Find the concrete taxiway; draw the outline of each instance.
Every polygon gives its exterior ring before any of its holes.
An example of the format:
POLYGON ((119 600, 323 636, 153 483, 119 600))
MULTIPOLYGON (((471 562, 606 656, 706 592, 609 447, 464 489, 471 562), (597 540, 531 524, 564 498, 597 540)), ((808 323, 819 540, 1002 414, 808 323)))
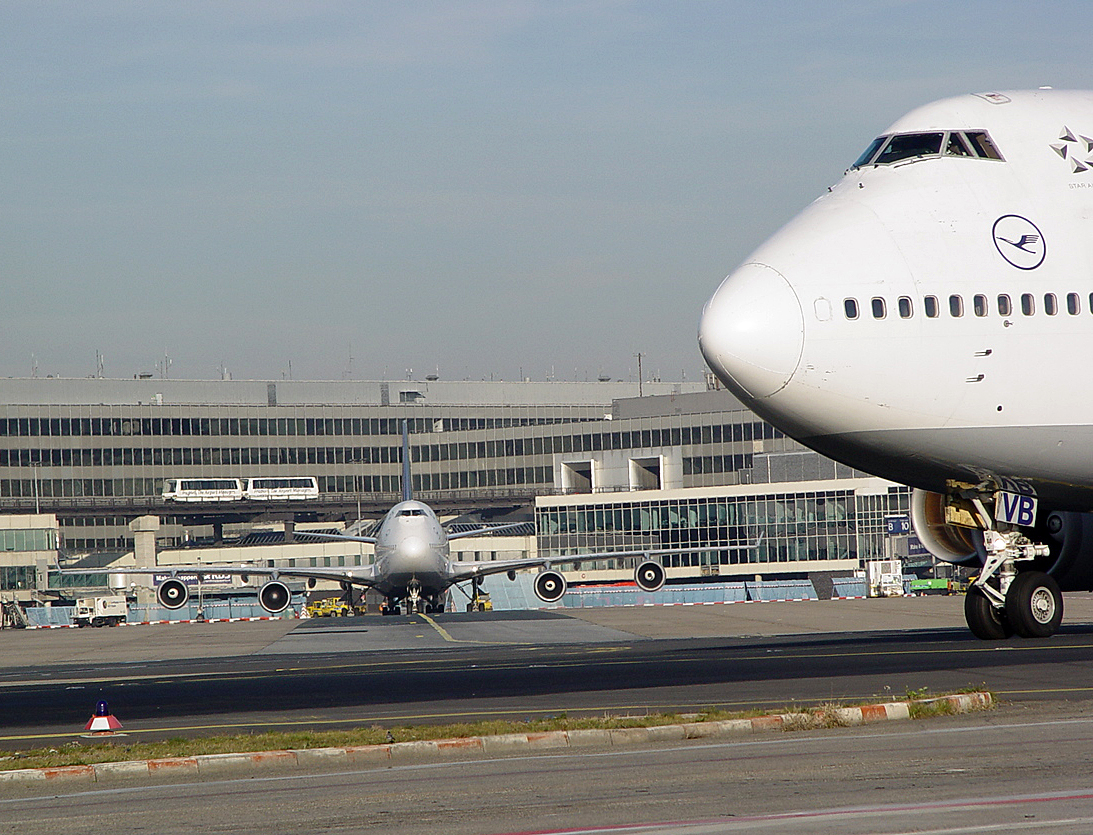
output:
MULTIPOLYGON (((265 654, 308 655, 353 652, 409 651, 465 645, 573 645, 646 639, 739 638, 896 632, 912 635, 945 629, 966 633, 961 596, 928 596, 909 598, 753 603, 683 606, 598 608, 527 612, 458 613, 432 616, 333 618, 226 623, 131 626, 98 629, 0 630, 0 679, 12 668, 69 665, 108 667, 118 663, 205 659, 265 654)), ((1093 594, 1066 594, 1066 628, 1093 626, 1093 594)))
POLYGON ((935 692, 986 687, 1009 701, 1093 700, 1093 598, 1068 596, 1069 623, 1055 639, 986 643, 971 638, 963 624, 960 598, 928 597, 897 600, 862 600, 554 612, 501 612, 389 618, 328 619, 0 633, 0 750, 63 743, 79 733, 98 699, 107 699, 130 735, 141 740, 248 731, 430 723, 622 712, 769 709, 839 700, 880 700, 925 688, 935 692))

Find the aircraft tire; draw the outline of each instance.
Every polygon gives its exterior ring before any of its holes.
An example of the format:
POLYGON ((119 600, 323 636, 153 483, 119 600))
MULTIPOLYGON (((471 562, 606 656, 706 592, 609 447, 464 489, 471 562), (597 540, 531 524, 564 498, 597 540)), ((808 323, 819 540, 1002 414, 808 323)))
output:
POLYGON ((1004 640, 1014 634, 1005 612, 995 608, 983 592, 974 585, 969 587, 965 597, 965 616, 967 624, 973 635, 982 640, 1004 640))
POLYGON ((1051 576, 1039 571, 1026 571, 1018 574, 1007 591, 1005 609, 1006 617, 1016 634, 1024 638, 1044 638, 1056 634, 1061 623, 1063 614, 1063 601, 1058 584, 1051 576))

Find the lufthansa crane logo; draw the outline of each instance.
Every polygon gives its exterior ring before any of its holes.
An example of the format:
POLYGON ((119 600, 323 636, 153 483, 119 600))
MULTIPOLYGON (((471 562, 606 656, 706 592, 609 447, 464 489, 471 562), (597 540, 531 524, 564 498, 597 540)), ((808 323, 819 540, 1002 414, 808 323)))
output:
POLYGON ((1004 215, 996 220, 993 227, 993 240, 998 251, 1007 262, 1018 269, 1031 270, 1040 266, 1046 257, 1046 246, 1042 233, 1030 220, 1017 215, 1004 215))

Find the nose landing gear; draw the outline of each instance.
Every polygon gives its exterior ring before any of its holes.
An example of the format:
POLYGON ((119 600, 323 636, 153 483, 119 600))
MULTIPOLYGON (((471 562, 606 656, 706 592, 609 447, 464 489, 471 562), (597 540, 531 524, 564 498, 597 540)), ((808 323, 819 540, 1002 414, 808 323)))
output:
POLYGON ((421 584, 416 580, 412 580, 408 586, 408 594, 406 600, 407 614, 418 614, 424 611, 425 602, 421 595, 421 584))

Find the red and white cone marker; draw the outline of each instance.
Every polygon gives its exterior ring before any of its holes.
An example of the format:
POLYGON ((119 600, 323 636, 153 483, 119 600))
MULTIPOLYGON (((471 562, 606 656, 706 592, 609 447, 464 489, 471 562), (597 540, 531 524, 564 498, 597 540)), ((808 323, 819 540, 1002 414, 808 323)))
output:
POLYGON ((101 700, 97 703, 95 713, 84 727, 92 736, 102 736, 115 735, 116 731, 122 727, 120 722, 110 713, 106 700, 101 700))

